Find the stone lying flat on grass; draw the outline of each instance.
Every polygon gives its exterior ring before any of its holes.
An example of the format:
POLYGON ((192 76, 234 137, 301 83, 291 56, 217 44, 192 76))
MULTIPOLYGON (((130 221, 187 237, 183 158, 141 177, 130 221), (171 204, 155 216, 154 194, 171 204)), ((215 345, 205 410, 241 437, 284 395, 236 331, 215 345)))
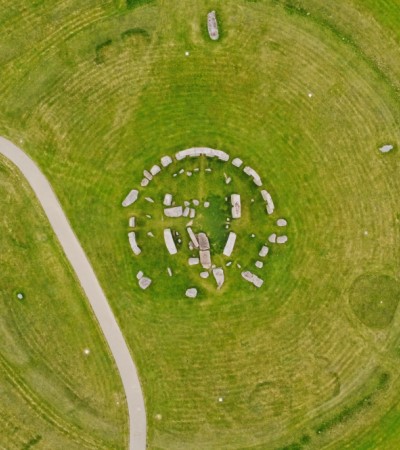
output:
POLYGON ((209 277, 209 272, 205 271, 203 272, 201 272, 200 275, 201 278, 205 279, 209 277))
POLYGON ((199 243, 197 238, 195 234, 190 227, 187 227, 187 231, 191 240, 192 243, 195 248, 199 248, 199 243))
POLYGON ((264 245, 261 249, 259 253, 260 258, 261 257, 265 257, 268 254, 269 250, 269 248, 268 247, 264 245))
POLYGON ((149 202, 150 203, 154 203, 154 200, 150 197, 145 197, 145 200, 149 202))
POLYGON ((139 191, 135 189, 132 189, 123 201, 122 204, 123 207, 125 207, 129 206, 134 203, 137 199, 139 194, 139 191))
POLYGON ((161 163, 163 167, 166 167, 172 163, 172 158, 170 156, 166 155, 161 158, 161 163))
POLYGON ((167 194, 166 193, 164 197, 163 204, 166 206, 171 206, 172 202, 172 195, 168 193, 167 194))
POLYGON ((209 250, 210 248, 209 240, 206 234, 202 232, 197 235, 197 238, 199 245, 200 250, 209 250))
POLYGON ((288 241, 288 237, 286 235, 282 235, 282 236, 277 237, 276 242, 279 244, 283 244, 287 242, 288 241))
POLYGON ((134 228, 136 224, 136 220, 134 216, 133 216, 129 218, 129 227, 130 227, 134 228))
POLYGON ((235 165, 233 166, 240 168, 243 163, 243 161, 239 158, 234 158, 232 161, 232 165, 235 165))
POLYGON ((141 252, 141 250, 137 244, 135 231, 134 233, 133 231, 128 233, 129 242, 132 250, 135 255, 139 255, 141 252))
POLYGON ((212 11, 208 13, 207 18, 207 23, 208 33, 211 40, 218 40, 219 38, 219 33, 217 20, 215 11, 212 11))
POLYGON ((226 243, 223 252, 223 254, 228 257, 231 256, 236 240, 236 233, 232 232, 230 232, 226 243))
POLYGON ((189 258, 188 263, 190 266, 199 264, 200 260, 198 259, 200 258, 193 257, 189 258))
POLYGON ((260 269, 263 267, 263 262, 261 261, 256 261, 255 264, 256 267, 260 269))
POLYGON ((272 243, 275 243, 277 239, 277 237, 276 233, 271 234, 268 238, 268 241, 272 243))
POLYGON ((261 193, 263 199, 266 203, 266 207, 267 211, 268 214, 272 214, 274 211, 274 204, 271 195, 266 190, 262 190, 261 193))
POLYGON ((386 145, 385 145, 379 148, 380 152, 385 153, 387 153, 391 151, 392 149, 393 151, 394 146, 389 144, 388 144, 386 145))
POLYGON ((277 225, 277 226, 281 227, 285 227, 287 225, 287 221, 285 219, 281 218, 279 219, 278 219, 276 223, 277 225))
POLYGON ((210 269, 212 267, 210 250, 200 250, 199 252, 200 260, 202 267, 206 269, 210 269))
POLYGON ((213 271, 213 275, 217 283, 217 289, 220 289, 224 282, 224 272, 222 268, 214 268, 213 271))
POLYGON ((153 281, 149 278, 144 276, 139 280, 139 285, 141 289, 147 289, 150 285, 152 282, 153 281))
POLYGON ((146 178, 150 181, 151 181, 153 177, 151 173, 149 171, 145 170, 144 171, 143 173, 146 178))
POLYGON ((183 212, 181 206, 176 206, 178 207, 165 208, 164 211, 165 216, 170 217, 181 217, 183 212))
POLYGON ((164 229, 164 239, 168 252, 172 255, 177 253, 177 249, 175 243, 173 239, 172 233, 170 228, 166 228, 168 229, 164 229))
POLYGON ((233 194, 231 196, 231 200, 232 208, 231 210, 233 219, 237 219, 241 217, 241 199, 240 194, 233 194))
POLYGON ((261 287, 264 281, 260 278, 258 277, 254 274, 249 271, 245 271, 241 273, 242 277, 247 281, 253 284, 258 288, 261 287))
POLYGON ((153 165, 151 169, 150 168, 150 172, 152 175, 153 176, 157 175, 161 170, 161 168, 157 165, 153 165))
POLYGON ((256 171, 252 168, 250 166, 246 166, 242 171, 253 178, 253 182, 258 186, 262 186, 262 182, 260 177, 256 171))
POLYGON ((197 289, 195 288, 190 288, 188 289, 187 289, 185 293, 186 297, 191 298, 196 298, 197 294, 197 289))

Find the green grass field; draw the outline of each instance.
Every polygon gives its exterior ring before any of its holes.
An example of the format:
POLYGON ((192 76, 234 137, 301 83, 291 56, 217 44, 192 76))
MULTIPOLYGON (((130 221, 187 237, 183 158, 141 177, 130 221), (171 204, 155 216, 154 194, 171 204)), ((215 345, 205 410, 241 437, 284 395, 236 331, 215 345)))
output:
MULTIPOLYGON (((400 318, 397 308, 399 299, 400 213, 399 147, 400 143, 400 16, 396 0, 350 0, 343 5, 311 0, 214 1, 85 1, 11 2, 0 0, 0 26, 3 32, 0 50, 0 130, 33 157, 48 176, 100 280, 138 364, 148 415, 148 448, 153 449, 394 449, 400 446, 400 318), (276 217, 287 217, 289 244, 273 249, 262 272, 265 283, 259 291, 244 283, 234 266, 221 293, 202 284, 193 271, 189 273, 182 255, 176 261, 169 257, 159 236, 160 250, 151 250, 150 243, 141 256, 134 257, 127 242, 128 218, 136 208, 122 209, 121 202, 130 189, 140 184, 142 172, 165 155, 193 146, 220 148, 257 169, 276 203, 276 217), (205 14, 215 7, 221 28, 221 40, 212 43, 207 36, 205 14), (165 280, 141 292, 135 279, 138 269, 165 280), (193 302, 181 294, 194 281, 201 287, 201 296, 193 302), (165 269, 168 264, 176 273, 176 287, 167 278, 165 269), (387 142, 395 146, 391 153, 381 154, 378 149, 387 142)), ((126 433, 124 412, 112 403, 112 392, 122 393, 116 380, 93 372, 97 383, 109 384, 97 414, 108 414, 95 430, 100 439, 113 439, 121 446, 126 433), (121 429, 120 434, 107 434, 107 425, 121 429)), ((262 212, 243 222, 243 234, 249 225, 256 228, 254 241, 240 241, 243 255, 274 230, 273 221, 262 212)), ((43 263, 42 255, 28 249, 32 267, 43 263)), ((201 193, 185 179, 191 199, 201 193)), ((93 340, 99 333, 93 324, 86 328, 93 340)), ((3 427, 2 438, 14 440, 11 430, 3 427)), ((18 217, 18 209, 6 204, 7 214, 18 217)), ((217 224, 204 219, 204 225, 222 233, 217 224)), ((77 290, 71 282, 59 281, 65 290, 77 290)), ((164 177, 158 194, 171 189, 164 177)), ((71 310, 64 312, 70 323, 78 320, 71 310)), ((16 395, 17 386, 6 388, 6 396, 16 395)), ((14 315, 13 320, 22 328, 24 319, 14 315)), ((46 312, 38 305, 36 321, 46 312)), ((139 212, 145 213, 146 203, 138 203, 139 212)), ((160 233, 160 224, 154 219, 154 231, 160 233)), ((78 343, 67 347, 71 355, 78 343)), ((222 196, 222 181, 216 196, 222 196)), ((51 448, 40 442, 36 448, 51 448)))

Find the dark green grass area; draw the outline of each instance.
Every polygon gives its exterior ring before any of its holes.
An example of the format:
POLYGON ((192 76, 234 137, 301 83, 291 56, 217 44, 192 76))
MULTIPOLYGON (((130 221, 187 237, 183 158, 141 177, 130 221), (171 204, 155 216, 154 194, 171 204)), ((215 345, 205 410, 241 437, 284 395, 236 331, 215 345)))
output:
POLYGON ((366 274, 356 279, 351 288, 349 294, 349 299, 350 305, 354 313, 358 318, 362 322, 369 327, 378 329, 387 327, 392 321, 396 312, 400 298, 400 283, 391 277, 383 275, 366 274))

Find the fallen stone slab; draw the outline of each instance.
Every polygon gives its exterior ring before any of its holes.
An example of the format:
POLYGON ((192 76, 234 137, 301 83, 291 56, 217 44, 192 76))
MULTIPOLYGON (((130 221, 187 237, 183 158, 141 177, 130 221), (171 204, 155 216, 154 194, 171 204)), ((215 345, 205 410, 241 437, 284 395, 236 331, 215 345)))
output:
POLYGON ((199 243, 197 238, 195 234, 191 228, 189 227, 186 228, 192 243, 195 248, 199 248, 199 243))
POLYGON ((167 167, 169 165, 173 162, 171 157, 167 155, 161 158, 161 163, 163 167, 167 167))
POLYGON ((139 281, 139 285, 142 290, 146 289, 151 285, 152 281, 150 278, 143 276, 139 281))
POLYGON ((288 237, 285 235, 284 235, 277 237, 276 242, 276 243, 281 244, 283 244, 287 242, 288 241, 288 237))
POLYGON ((210 250, 200 250, 199 253, 200 258, 200 262, 203 268, 208 269, 209 269, 212 267, 210 250))
POLYGON ((233 194, 231 196, 231 200, 232 208, 231 210, 233 219, 237 219, 241 217, 241 199, 240 194, 233 194))
POLYGON ((210 39, 214 41, 219 39, 219 33, 217 20, 215 11, 212 11, 208 13, 207 18, 207 24, 208 32, 210 39))
POLYGON ((226 243, 223 252, 223 254, 228 257, 231 256, 236 240, 236 233, 232 232, 230 232, 226 243))
POLYGON ((150 170, 150 172, 153 177, 157 175, 161 170, 161 168, 157 165, 153 165, 150 170))
POLYGON ((260 278, 254 274, 249 271, 245 271, 241 273, 241 274, 244 279, 249 282, 256 286, 258 289, 262 285, 264 281, 260 278))
POLYGON ((136 276, 139 281, 143 276, 144 275, 142 271, 139 271, 136 276))
POLYGON ((199 264, 200 260, 198 259, 200 258, 192 257, 188 259, 188 263, 190 266, 199 264))
POLYGON ((143 178, 141 182, 141 187, 144 187, 148 186, 149 182, 150 181, 146 178, 143 178))
POLYGON ((200 232, 199 234, 198 232, 197 238, 199 245, 200 250, 209 250, 210 248, 209 240, 206 234, 202 232, 200 232))
POLYGON ((130 245, 132 250, 135 255, 139 255, 141 252, 141 250, 137 244, 136 237, 136 233, 133 231, 128 233, 128 237, 130 245))
POLYGON ((172 198, 173 198, 171 194, 167 193, 167 195, 166 193, 164 197, 163 204, 166 206, 171 206, 172 202, 172 198))
POLYGON ((265 257, 268 254, 269 250, 269 248, 268 247, 264 245, 261 249, 259 253, 260 258, 261 257, 265 257))
POLYGON ((183 212, 181 206, 179 206, 175 207, 165 208, 164 211, 165 216, 174 218, 179 217, 181 217, 183 212))
POLYGON ((263 200, 267 203, 266 206, 267 212, 269 215, 273 213, 274 211, 274 204, 271 195, 266 190, 262 190, 261 193, 263 200))
POLYGON ((212 272, 213 272, 213 275, 217 283, 217 289, 220 289, 222 286, 224 282, 224 272, 222 268, 218 267, 219 268, 214 268, 212 272))
POLYGON ((170 228, 166 228, 168 229, 164 229, 164 239, 168 252, 172 255, 177 253, 177 249, 173 238, 172 233, 170 228))
POLYGON ((128 194, 124 200, 123 199, 122 206, 125 207, 129 206, 132 204, 138 199, 139 191, 135 189, 132 189, 128 194))
POLYGON ((189 207, 185 207, 182 214, 184 218, 185 217, 188 217, 190 213, 190 209, 189 207))
POLYGON ((150 181, 151 181, 153 177, 151 173, 149 171, 145 170, 144 171, 143 173, 146 178, 150 181))
POLYGON ((256 267, 260 269, 263 267, 263 262, 261 261, 256 261, 255 264, 256 267))
POLYGON ((130 227, 134 228, 136 224, 136 220, 134 216, 133 216, 129 218, 129 227, 130 227))
POLYGON ((205 279, 209 277, 209 272, 205 271, 203 272, 201 272, 200 275, 201 278, 205 279))
POLYGON ((232 161, 232 165, 235 165, 233 166, 240 168, 243 163, 243 161, 239 158, 234 158, 232 161))
POLYGON ((190 288, 188 289, 187 289, 185 293, 186 297, 191 298, 196 298, 197 294, 197 289, 195 288, 190 288))
POLYGON ((394 146, 392 145, 388 144, 386 145, 385 145, 379 148, 380 152, 383 153, 387 153, 391 151, 392 149, 393 151, 394 146))
POLYGON ((195 218, 196 212, 197 211, 193 208, 190 208, 190 211, 189 216, 191 219, 195 218))

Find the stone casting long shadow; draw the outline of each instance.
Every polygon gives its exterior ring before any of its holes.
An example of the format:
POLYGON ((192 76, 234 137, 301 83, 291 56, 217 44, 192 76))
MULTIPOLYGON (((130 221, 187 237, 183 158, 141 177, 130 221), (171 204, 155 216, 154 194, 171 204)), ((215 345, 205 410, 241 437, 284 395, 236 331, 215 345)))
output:
POLYGON ((27 180, 41 204, 58 239, 89 301, 109 346, 120 374, 125 391, 128 407, 130 432, 129 445, 130 450, 146 450, 146 416, 143 396, 136 368, 124 338, 103 291, 87 257, 71 227, 63 210, 50 184, 33 160, 17 147, 5 138, 0 137, 0 154, 4 156, 17 166, 27 180))

